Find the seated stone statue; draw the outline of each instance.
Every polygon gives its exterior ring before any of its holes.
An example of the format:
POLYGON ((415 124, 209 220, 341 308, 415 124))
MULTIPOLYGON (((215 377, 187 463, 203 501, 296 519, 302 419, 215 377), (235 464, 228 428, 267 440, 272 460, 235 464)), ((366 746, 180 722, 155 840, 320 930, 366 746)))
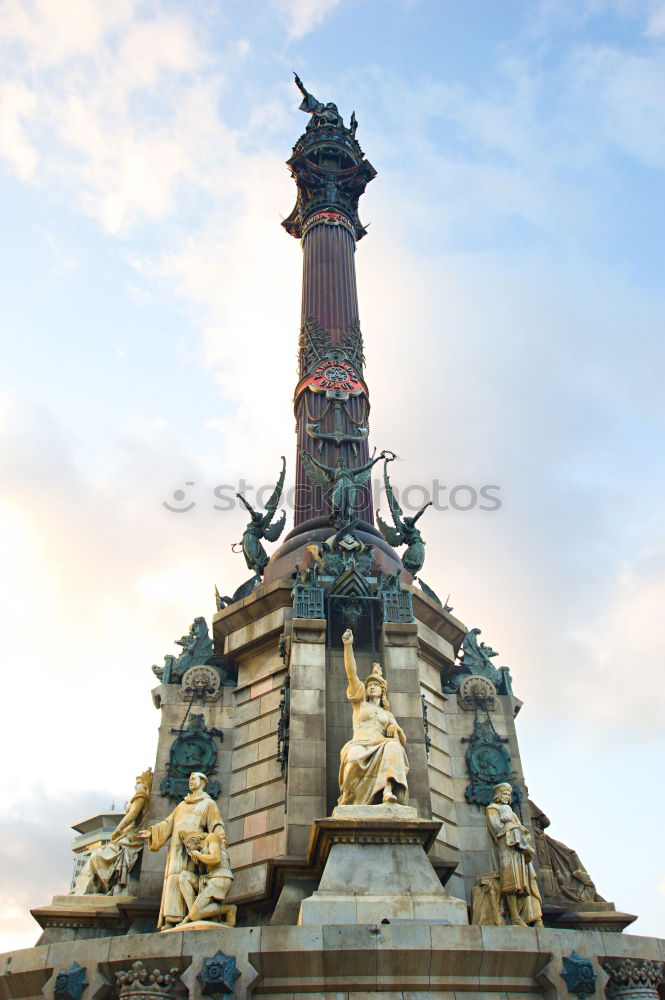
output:
POLYGON ((235 926, 237 906, 223 902, 231 888, 233 879, 227 847, 228 843, 225 837, 217 831, 208 834, 183 831, 180 836, 188 855, 197 864, 197 871, 183 870, 179 877, 179 887, 187 909, 187 917, 177 926, 181 926, 198 921, 218 922, 218 918, 224 918, 226 925, 235 926), (202 866, 206 874, 197 873, 202 866))
MULTIPOLYGON (((491 843, 490 854, 498 872, 498 885, 501 902, 506 905, 511 924, 542 926, 541 896, 538 888, 535 870, 532 861, 536 853, 529 833, 511 807, 512 789, 510 784, 502 783, 493 788, 494 800, 486 807, 486 821, 491 843)), ((487 886, 491 890, 489 880, 487 886)), ((479 922, 475 917, 473 922, 479 922)))
POLYGON ((407 739, 389 709, 387 685, 379 665, 375 664, 372 672, 364 683, 359 680, 353 650, 353 633, 349 628, 343 635, 345 669, 348 681, 347 696, 353 707, 353 738, 345 744, 340 753, 339 785, 340 789, 339 805, 359 805, 389 803, 408 804, 407 774, 409 767, 405 749, 407 739))
POLYGON ((93 851, 75 882, 72 894, 79 895, 98 893, 110 895, 126 894, 131 872, 134 867, 145 843, 138 835, 147 814, 153 777, 153 769, 149 768, 136 778, 135 792, 126 808, 125 815, 114 831, 109 842, 93 851))
POLYGON ((597 893, 595 885, 575 851, 564 844, 550 837, 545 831, 550 824, 549 818, 537 807, 533 801, 529 800, 529 804, 534 831, 539 870, 545 898, 559 903, 574 904, 576 909, 584 909, 584 903, 605 903, 606 901, 597 893))

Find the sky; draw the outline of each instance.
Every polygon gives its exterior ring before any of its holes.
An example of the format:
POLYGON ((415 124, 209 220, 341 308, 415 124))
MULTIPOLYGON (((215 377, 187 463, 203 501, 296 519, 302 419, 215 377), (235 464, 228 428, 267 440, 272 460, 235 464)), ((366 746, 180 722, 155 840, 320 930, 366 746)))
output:
POLYGON ((663 762, 665 553, 663 442, 665 163, 665 4, 660 0, 214 0, 114 0, 1 0, 0 181, 3 220, 0 397, 0 638, 4 655, 0 796, 0 951, 32 945, 40 932, 27 911, 69 888, 71 823, 130 798, 135 775, 153 764, 159 716, 151 704, 152 670, 196 616, 214 614, 214 584, 228 594, 248 575, 241 556, 230 551, 246 523, 242 509, 220 510, 215 487, 255 489, 276 480, 283 453, 292 476, 295 445, 292 408, 300 305, 301 249, 279 225, 293 207, 295 188, 284 163, 305 125, 291 71, 322 101, 335 101, 346 120, 356 110, 359 140, 378 174, 361 200, 361 220, 370 227, 355 255, 371 402, 370 442, 401 456, 392 468, 395 485, 437 491, 441 501, 420 522, 428 548, 423 577, 511 668, 515 693, 524 701, 517 727, 529 794, 551 819, 550 834, 577 850, 602 895, 639 917, 634 933, 665 933, 663 762), (490 484, 501 503, 483 511, 478 490, 490 484))

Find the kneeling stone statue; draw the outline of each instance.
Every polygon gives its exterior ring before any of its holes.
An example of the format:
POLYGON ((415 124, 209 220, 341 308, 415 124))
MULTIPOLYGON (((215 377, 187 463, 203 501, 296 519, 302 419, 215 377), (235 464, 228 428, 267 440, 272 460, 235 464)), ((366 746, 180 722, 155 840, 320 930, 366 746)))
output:
POLYGON ((223 903, 232 886, 233 878, 228 851, 228 841, 219 831, 206 834, 199 832, 181 833, 181 839, 190 858, 205 871, 204 875, 187 869, 181 872, 179 880, 180 890, 188 910, 186 917, 178 926, 183 926, 200 921, 207 921, 211 924, 217 924, 222 917, 228 926, 235 926, 237 906, 223 903))

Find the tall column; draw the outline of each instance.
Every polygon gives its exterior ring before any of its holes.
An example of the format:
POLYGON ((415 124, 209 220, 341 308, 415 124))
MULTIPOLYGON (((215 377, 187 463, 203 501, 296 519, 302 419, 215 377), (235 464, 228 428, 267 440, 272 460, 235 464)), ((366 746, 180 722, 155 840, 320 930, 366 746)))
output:
MULTIPOLYGON (((303 257, 302 319, 299 346, 299 377, 294 400, 297 430, 295 526, 329 515, 322 488, 312 484, 302 461, 303 452, 309 453, 315 460, 333 470, 342 460, 353 470, 369 461, 368 436, 369 397, 363 377, 363 351, 359 320, 354 255, 356 242, 366 233, 358 218, 358 201, 367 184, 376 174, 355 138, 357 124, 354 114, 347 129, 334 104, 321 104, 296 80, 304 98, 300 108, 312 116, 305 132, 297 142, 288 163, 298 188, 296 206, 283 224, 289 233, 302 241, 303 257)), ((361 522, 374 523, 370 489, 360 490, 355 514, 361 522)))

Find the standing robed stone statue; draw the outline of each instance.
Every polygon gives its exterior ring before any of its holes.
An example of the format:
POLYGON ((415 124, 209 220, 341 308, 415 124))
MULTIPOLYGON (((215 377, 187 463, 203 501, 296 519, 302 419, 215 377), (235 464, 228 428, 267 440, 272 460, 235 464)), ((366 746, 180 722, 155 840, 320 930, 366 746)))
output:
POLYGON ((223 821, 217 805, 205 791, 208 778, 203 773, 193 772, 189 778, 190 792, 166 819, 141 832, 140 836, 147 841, 151 850, 156 851, 170 841, 166 863, 158 927, 165 930, 182 922, 191 907, 191 900, 182 893, 182 885, 186 878, 180 878, 187 872, 196 872, 196 860, 189 854, 185 841, 186 835, 190 833, 218 833, 225 841, 226 837, 223 821))
POLYGON ((496 869, 495 873, 480 877, 479 884, 473 891, 473 922, 499 925, 503 923, 501 904, 505 906, 511 924, 521 926, 529 925, 542 926, 542 902, 533 861, 536 852, 529 832, 511 807, 512 787, 507 783, 501 783, 493 788, 493 801, 486 807, 486 821, 490 842, 490 855, 496 869))
POLYGON ((338 805, 408 804, 407 774, 409 767, 405 750, 406 740, 404 733, 391 712, 387 696, 387 685, 379 664, 374 664, 373 670, 364 683, 359 679, 353 649, 353 632, 349 629, 343 633, 344 661, 348 682, 346 695, 353 707, 353 738, 344 745, 340 753, 340 767, 339 776, 340 794, 338 805))

